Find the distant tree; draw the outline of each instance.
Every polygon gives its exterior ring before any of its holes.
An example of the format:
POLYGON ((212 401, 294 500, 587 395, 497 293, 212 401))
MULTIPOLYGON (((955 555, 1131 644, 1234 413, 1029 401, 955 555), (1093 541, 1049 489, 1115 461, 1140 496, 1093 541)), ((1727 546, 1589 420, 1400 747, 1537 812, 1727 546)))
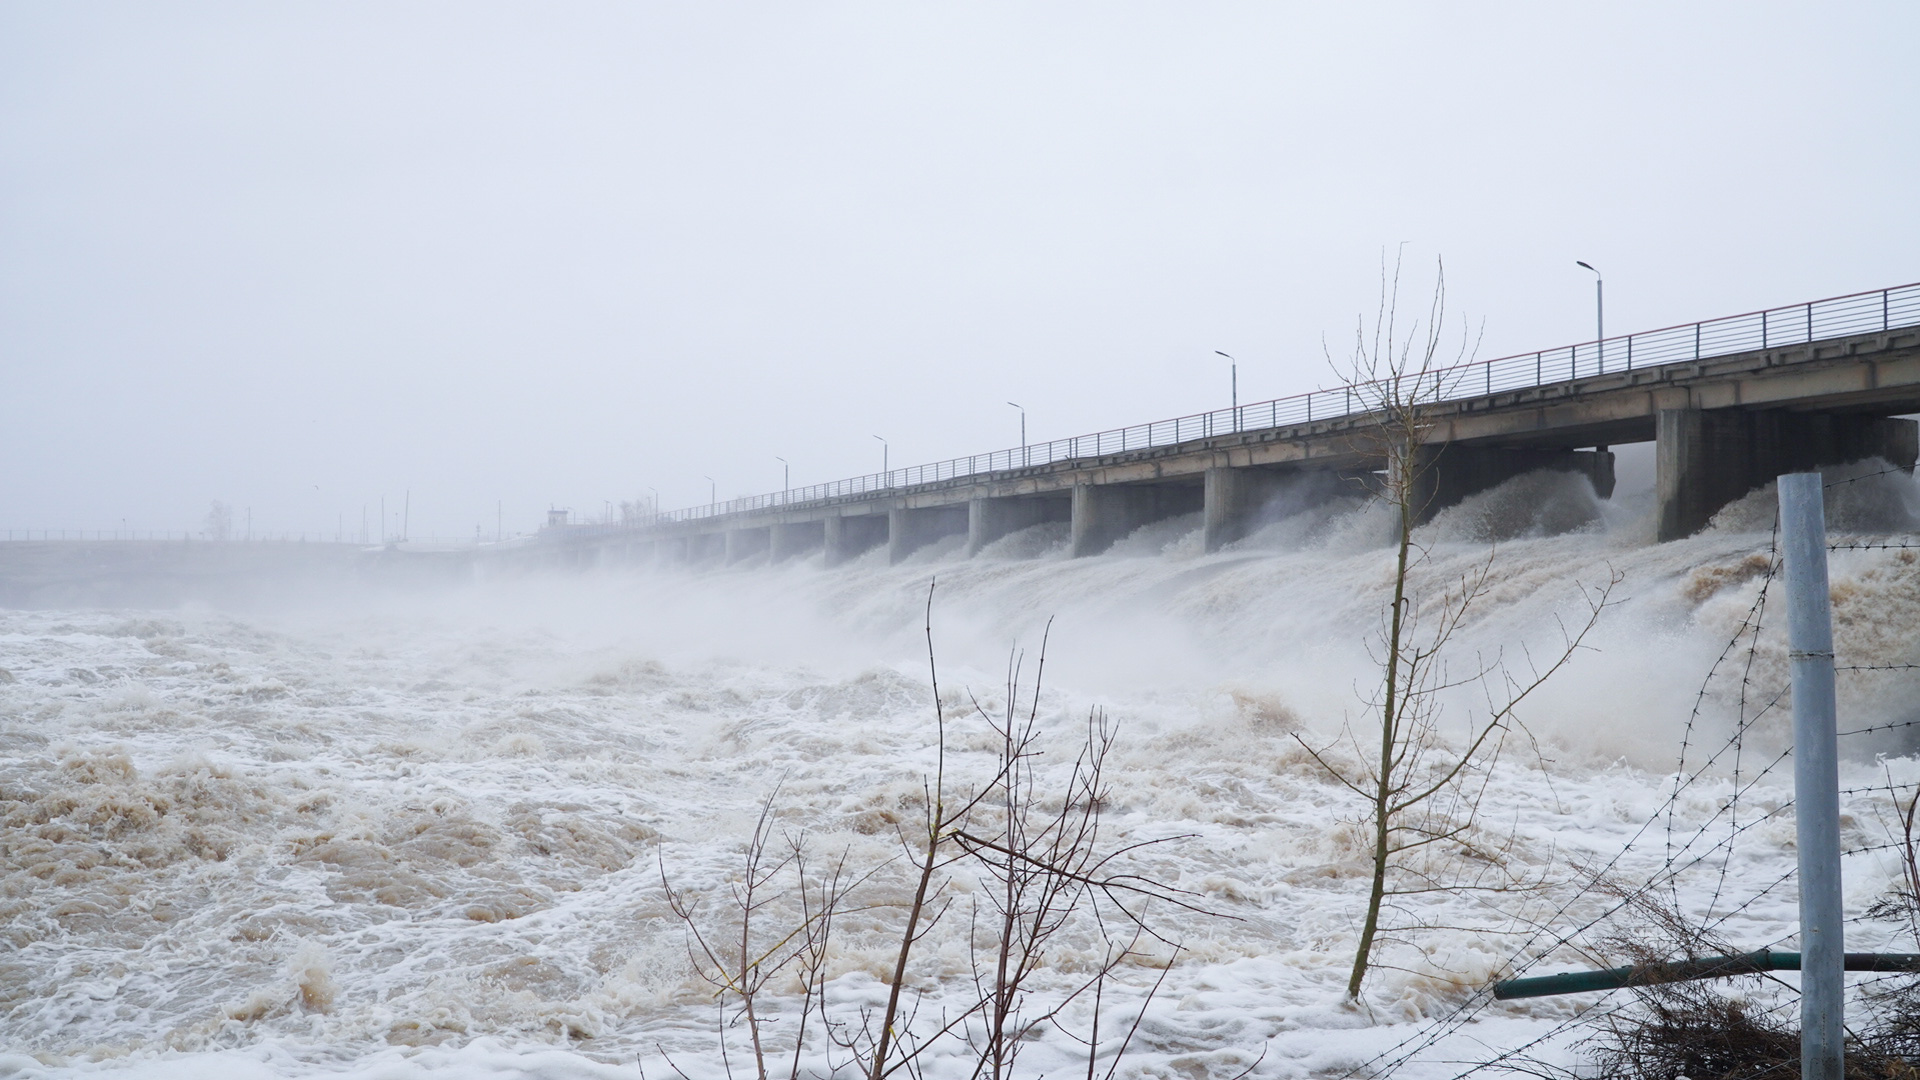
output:
POLYGON ((211 503, 210 508, 204 519, 204 534, 209 540, 222 541, 230 539, 232 532, 232 511, 229 505, 221 501, 216 500, 211 503))

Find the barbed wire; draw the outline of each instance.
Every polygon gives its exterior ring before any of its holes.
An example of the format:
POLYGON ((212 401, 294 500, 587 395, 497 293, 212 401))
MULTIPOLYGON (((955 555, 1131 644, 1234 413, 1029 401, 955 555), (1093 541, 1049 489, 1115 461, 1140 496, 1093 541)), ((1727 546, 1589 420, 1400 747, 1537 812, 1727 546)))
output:
POLYGON ((1905 467, 1896 465, 1888 468, 1854 477, 1831 481, 1823 482, 1823 490, 1830 489, 1860 482, 1882 476, 1900 473, 1912 477, 1914 470, 1910 467, 1905 467))
MULTIPOLYGON (((1774 713, 1791 692, 1790 682, 1764 692, 1756 675, 1772 585, 1781 568, 1777 511, 1759 589, 1702 680, 1684 726, 1673 783, 1660 805, 1615 854, 1587 876, 1598 881, 1615 871, 1655 824, 1664 824, 1664 851, 1659 869, 1568 930, 1554 930, 1576 905, 1592 899, 1589 889, 1580 889, 1544 917, 1526 919, 1535 929, 1524 936, 1508 958, 1508 977, 1515 977, 1569 947, 1585 955, 1579 940, 1657 890, 1668 890, 1677 909, 1679 881, 1685 876, 1715 862, 1715 888, 1700 919, 1704 931, 1719 928, 1749 912, 1798 876, 1795 866, 1723 911, 1718 908, 1728 889, 1734 849, 1748 833, 1792 811, 1791 798, 1746 817, 1741 805, 1792 756, 1791 747, 1781 750, 1756 771, 1747 768, 1745 741, 1752 727, 1774 713), (1733 729, 1705 760, 1692 760, 1715 684, 1730 674, 1725 669, 1737 657, 1741 660, 1733 729), (1681 799, 1731 757, 1727 799, 1694 824, 1690 836, 1678 826, 1681 799)), ((1368 1071, 1390 1072, 1456 1034, 1494 1003, 1489 987, 1464 999, 1457 1008, 1350 1070, 1348 1076, 1368 1071)), ((1571 1027, 1615 1015, 1632 1004, 1584 1009, 1522 1045, 1469 1065, 1455 1080, 1489 1069, 1506 1069, 1539 1046, 1565 1034, 1571 1027)), ((1847 798, 1882 794, 1895 802, 1920 786, 1920 781, 1859 786, 1841 790, 1847 798)), ((1920 671, 1920 663, 1836 665, 1835 673, 1920 671)), ((1890 541, 1829 544, 1829 550, 1920 549, 1920 542, 1890 541)), ((1920 726, 1919 719, 1880 723, 1836 733, 1841 738, 1920 726)), ((1843 858, 1904 849, 1904 841, 1855 845, 1840 852, 1843 858)), ((1828 484, 1832 488, 1903 470, 1891 469, 1828 484)), ((1763 947, 1770 950, 1799 936, 1796 927, 1763 947)), ((1869 923, 1865 915, 1847 921, 1869 923)))

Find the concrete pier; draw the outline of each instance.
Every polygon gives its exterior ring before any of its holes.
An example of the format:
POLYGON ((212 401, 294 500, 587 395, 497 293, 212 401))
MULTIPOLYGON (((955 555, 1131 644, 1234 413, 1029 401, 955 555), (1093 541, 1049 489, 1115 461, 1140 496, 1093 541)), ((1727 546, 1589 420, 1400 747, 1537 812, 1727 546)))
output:
POLYGON ((1189 482, 1160 484, 1080 484, 1072 489, 1071 518, 1071 557, 1078 557, 1099 554, 1141 526, 1183 514, 1201 511, 1204 505, 1204 485, 1189 482))
POLYGON ((968 504, 967 542, 966 553, 970 558, 990 544, 1020 530, 1047 522, 1070 522, 1072 515, 1072 497, 984 497, 971 499, 968 504))
POLYGON ((969 533, 970 508, 965 504, 923 508, 897 508, 889 510, 886 519, 889 564, 898 564, 920 548, 941 539, 969 533))
POLYGON ((1911 472, 1920 453, 1920 424, 1896 417, 1741 408, 1707 409, 1661 409, 1656 426, 1656 478, 1659 514, 1657 538, 1662 541, 1684 538, 1704 528, 1723 507, 1784 474, 1878 458, 1911 472))

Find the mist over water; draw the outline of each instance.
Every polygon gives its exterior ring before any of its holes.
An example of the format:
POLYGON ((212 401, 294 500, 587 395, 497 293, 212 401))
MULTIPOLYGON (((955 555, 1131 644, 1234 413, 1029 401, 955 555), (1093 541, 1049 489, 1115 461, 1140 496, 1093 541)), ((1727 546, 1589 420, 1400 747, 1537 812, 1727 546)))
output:
MULTIPOLYGON (((9 1047, 0 1075, 297 1075, 624 1075, 663 1048, 694 1075, 720 1075, 711 1005, 687 975, 683 936, 664 905, 661 872, 692 891, 723 888, 760 799, 779 784, 781 822, 871 866, 886 860, 932 760, 932 701, 923 628, 929 598, 956 773, 980 776, 988 748, 964 711, 1000 703, 1010 650, 1024 650, 1029 673, 1047 639, 1042 719, 1051 737, 1070 741, 1096 706, 1117 723, 1115 839, 1193 835, 1143 854, 1140 865, 1239 921, 1165 913, 1185 951, 1149 1011, 1134 1061, 1152 1075, 1231 1076, 1265 1053, 1259 1076, 1344 1072, 1504 970, 1514 941, 1469 929, 1437 930, 1395 950, 1370 990, 1371 1016, 1339 1005, 1364 883, 1350 797, 1324 779, 1292 735, 1323 745, 1362 704, 1391 567, 1391 518, 1361 498, 1305 491, 1283 495, 1257 533, 1219 553, 1201 555, 1196 516, 1147 525, 1099 558, 1067 559, 1065 527, 1045 524, 1002 539, 969 561, 951 540, 889 567, 881 550, 829 571, 814 557, 701 569, 617 568, 392 587, 365 580, 279 602, 139 606, 102 587, 88 604, 0 609, 0 1018, 9 1047)), ((1645 492, 1601 501, 1582 477, 1537 472, 1462 502, 1421 529, 1427 591, 1494 559, 1493 585, 1462 626, 1461 664, 1550 654, 1585 611, 1581 590, 1622 578, 1588 648, 1521 713, 1545 757, 1511 756, 1490 788, 1488 818, 1516 823, 1515 864, 1546 869, 1580 853, 1612 856, 1660 804, 1696 694, 1765 582, 1774 493, 1755 491, 1691 540, 1655 546, 1645 492)), ((1835 647, 1843 665, 1920 663, 1920 560, 1902 549, 1834 554, 1835 647)), ((1912 531, 1920 521, 1920 487, 1866 462, 1830 475, 1829 528, 1838 537, 1912 531)), ((833 961, 835 1001, 850 1006, 882 992, 889 947, 879 914, 851 920, 833 961)), ((1910 671, 1841 681, 1843 728, 1920 718, 1910 671)), ((914 986, 942 1002, 966 975, 963 922, 932 938, 914 986)), ((1573 1006, 1549 999, 1489 1011, 1474 1036, 1489 1044, 1525 1041, 1573 1006)), ((1745 909, 1724 931, 1757 946, 1793 932, 1790 896, 1745 909)), ((1791 865, 1791 819, 1760 838, 1774 854, 1730 866, 1735 889, 1770 880, 1791 865)), ((1851 745, 1850 774, 1914 776, 1910 741, 1851 745)), ((1737 713, 1737 684, 1709 684, 1695 740, 1717 742, 1737 713)), ((1896 870, 1871 858, 1849 860, 1849 903, 1869 904, 1896 870)), ((1755 683, 1784 680, 1784 634, 1771 622, 1755 653, 1755 683)), ((1473 900, 1437 898, 1433 921, 1466 928, 1487 922, 1473 900)), ((1726 792, 1707 785, 1676 807, 1682 822, 1709 818, 1726 792)), ((1034 1068, 1065 1069, 1076 1048, 1049 1036, 1027 1058, 1034 1068)), ((1068 971, 1096 943, 1071 940, 1050 963, 1068 971)), ((1120 997, 1138 1004, 1157 971, 1143 964, 1120 997)), ((1786 738, 1778 709, 1755 727, 1759 742, 1786 738)), ((1863 837, 1876 809, 1864 795, 1847 807, 1863 837)), ((873 884, 881 904, 901 892, 889 871, 873 884)), ((943 1057, 929 1075, 965 1072, 943 1057)))

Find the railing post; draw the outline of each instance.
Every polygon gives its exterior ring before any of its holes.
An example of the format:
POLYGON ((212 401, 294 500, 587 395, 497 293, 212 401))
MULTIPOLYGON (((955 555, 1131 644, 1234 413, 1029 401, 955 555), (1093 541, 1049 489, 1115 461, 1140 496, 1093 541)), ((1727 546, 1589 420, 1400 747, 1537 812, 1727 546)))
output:
POLYGON ((1536 351, 1536 387, 1540 386, 1543 382, 1543 377, 1542 354, 1536 351))
POLYGON ((1809 301, 1806 307, 1806 323, 1807 339, 1810 344, 1814 341, 1813 308, 1813 303, 1809 301))
POLYGON ((1626 370, 1631 372, 1632 366, 1633 337, 1631 334, 1626 337, 1626 370))
POLYGON ((1694 339, 1694 354, 1693 358, 1697 361, 1700 357, 1701 347, 1701 324, 1697 323, 1693 325, 1695 330, 1694 339))
POLYGON ((1768 346, 1768 313, 1764 311, 1760 313, 1762 348, 1764 351, 1768 346))
POLYGON ((1801 1076, 1807 1080, 1843 1080, 1844 918, 1841 874, 1835 688, 1822 476, 1814 472, 1785 475, 1777 479, 1787 599, 1794 742, 1795 808, 1800 895, 1802 1024, 1801 1029, 1801 1076))
POLYGON ((1890 290, 1884 289, 1880 289, 1880 329, 1884 332, 1887 328, 1887 294, 1890 290))

